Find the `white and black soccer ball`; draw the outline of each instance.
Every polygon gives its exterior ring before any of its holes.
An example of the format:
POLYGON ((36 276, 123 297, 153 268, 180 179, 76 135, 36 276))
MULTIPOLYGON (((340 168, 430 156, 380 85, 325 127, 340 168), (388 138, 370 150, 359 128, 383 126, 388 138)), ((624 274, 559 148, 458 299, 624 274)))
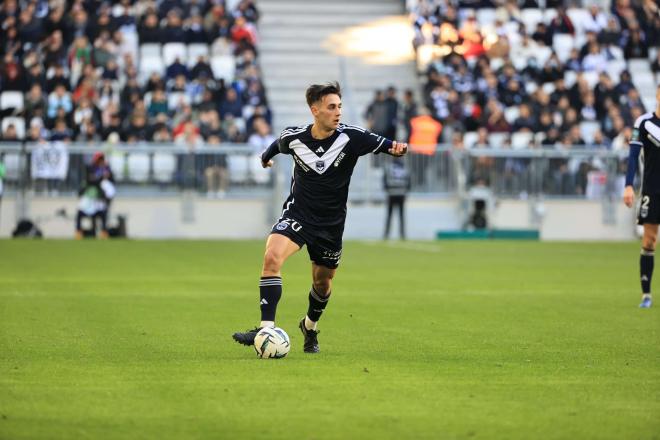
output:
POLYGON ((258 332, 254 340, 254 347, 258 357, 265 358, 282 358, 286 356, 290 349, 290 340, 288 334, 283 329, 276 327, 275 328, 265 327, 258 332))

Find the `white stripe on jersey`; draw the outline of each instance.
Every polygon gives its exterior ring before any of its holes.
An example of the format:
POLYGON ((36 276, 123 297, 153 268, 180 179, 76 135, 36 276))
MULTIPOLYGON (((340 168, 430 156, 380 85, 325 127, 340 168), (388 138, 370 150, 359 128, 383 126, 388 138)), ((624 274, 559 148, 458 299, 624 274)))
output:
POLYGON ((358 126, 345 124, 340 124, 341 131, 343 131, 345 129, 353 129, 355 130, 363 133, 367 131, 363 128, 358 126))
POLYGON ((292 132, 288 133, 282 133, 280 137, 280 139, 282 139, 293 136, 298 135, 305 132, 305 130, 301 130, 301 131, 292 132))
MULTIPOLYGON (((281 217, 284 217, 284 213, 289 209, 290 205, 291 205, 295 202, 295 198, 291 198, 293 199, 289 202, 287 204, 285 208, 282 212, 281 217)), ((293 193, 293 186, 292 184, 291 193, 293 193)))
POLYGON ((659 127, 651 122, 650 120, 646 120, 644 123, 644 127, 650 135, 649 138, 656 146, 660 146, 660 127, 659 127))
POLYGON ((306 145, 298 139, 296 139, 289 144, 289 148, 294 151, 295 155, 310 168, 320 174, 322 174, 330 168, 330 164, 335 161, 338 156, 350 140, 347 134, 341 132, 337 138, 324 154, 320 157, 306 145), (316 165, 322 162, 322 166, 320 170, 316 165))
POLYGON ((643 114, 636 119, 634 123, 633 128, 640 128, 641 125, 644 121, 653 117, 653 112, 648 112, 643 114))
POLYGON ((280 138, 282 138, 297 134, 299 134, 307 130, 307 126, 302 126, 300 127, 288 129, 283 130, 280 136, 280 138))
POLYGON ((372 152, 376 152, 381 146, 383 143, 385 139, 383 136, 379 144, 372 152))

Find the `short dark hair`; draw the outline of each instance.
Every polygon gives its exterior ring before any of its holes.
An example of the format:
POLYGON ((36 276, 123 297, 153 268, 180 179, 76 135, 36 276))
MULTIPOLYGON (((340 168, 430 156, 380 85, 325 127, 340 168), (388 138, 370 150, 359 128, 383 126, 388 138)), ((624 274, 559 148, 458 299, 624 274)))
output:
POLYGON ((314 84, 308 87, 306 91, 306 99, 309 107, 314 103, 321 100, 325 96, 331 94, 337 94, 341 99, 341 91, 339 83, 336 81, 323 84, 314 84))

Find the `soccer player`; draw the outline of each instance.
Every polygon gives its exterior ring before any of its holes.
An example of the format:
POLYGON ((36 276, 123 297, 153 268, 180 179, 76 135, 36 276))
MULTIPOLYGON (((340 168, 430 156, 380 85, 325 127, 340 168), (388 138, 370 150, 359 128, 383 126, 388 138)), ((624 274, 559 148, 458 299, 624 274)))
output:
POLYGON ((638 307, 647 308, 652 307, 651 282, 654 265, 654 256, 660 219, 660 83, 656 90, 656 107, 655 112, 646 113, 639 117, 634 123, 632 134, 624 194, 623 199, 626 206, 632 207, 634 200, 633 184, 638 165, 640 150, 643 150, 643 171, 641 191, 641 202, 638 215, 638 224, 643 225, 644 229, 640 261, 640 274, 642 293, 642 301, 638 307))
POLYGON ((369 153, 385 153, 395 156, 403 156, 407 151, 407 144, 393 141, 359 127, 340 123, 342 108, 340 86, 337 82, 320 85, 312 85, 306 91, 306 99, 313 116, 313 124, 286 128, 261 156, 262 167, 270 167, 273 163, 271 159, 278 153, 290 154, 295 162, 290 194, 284 203, 281 217, 274 225, 267 240, 260 283, 261 322, 257 328, 233 335, 234 340, 244 345, 252 345, 257 332, 264 327, 274 327, 277 305, 282 293, 281 267, 289 257, 306 245, 312 265, 312 284, 308 299, 309 305, 306 316, 300 321, 299 326, 304 336, 304 352, 313 353, 319 352, 317 324, 331 296, 332 279, 335 275, 342 252, 342 238, 346 214, 346 205, 350 180, 358 158, 369 153))

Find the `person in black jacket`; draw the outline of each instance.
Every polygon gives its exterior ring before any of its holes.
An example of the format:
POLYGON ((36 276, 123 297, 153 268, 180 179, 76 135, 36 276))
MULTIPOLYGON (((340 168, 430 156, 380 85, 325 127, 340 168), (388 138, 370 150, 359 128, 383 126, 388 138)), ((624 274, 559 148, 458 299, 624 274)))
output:
POLYGON ((388 195, 387 202, 387 215, 385 224, 384 239, 389 239, 389 234, 393 210, 395 209, 399 210, 399 216, 400 238, 405 241, 405 202, 406 196, 411 186, 411 181, 410 176, 402 160, 398 158, 394 158, 385 169, 384 178, 384 186, 388 195))

